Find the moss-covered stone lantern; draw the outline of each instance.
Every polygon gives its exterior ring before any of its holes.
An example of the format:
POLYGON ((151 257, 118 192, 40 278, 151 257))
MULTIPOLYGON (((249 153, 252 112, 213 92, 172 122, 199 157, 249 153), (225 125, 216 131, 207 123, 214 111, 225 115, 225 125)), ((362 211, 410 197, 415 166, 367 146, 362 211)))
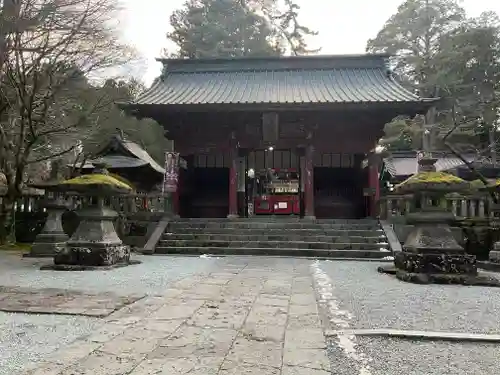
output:
MULTIPOLYGON (((482 263, 482 267, 483 266, 488 269, 496 270, 496 271, 500 270, 500 241, 498 240, 494 242, 493 247, 490 251, 488 257, 490 261, 482 263)), ((492 212, 493 216, 490 221, 491 226, 497 233, 500 229, 500 203, 493 203, 490 208, 491 213, 492 212)), ((497 180, 485 186, 481 190, 489 192, 494 194, 498 200, 500 197, 500 180, 497 180)))
POLYGON ((466 192, 471 190, 469 183, 451 174, 442 172, 436 172, 434 165, 436 159, 424 158, 419 161, 421 171, 395 187, 395 191, 402 194, 412 193, 417 201, 417 209, 406 216, 407 222, 414 225, 403 246, 403 250, 395 254, 394 267, 380 267, 378 271, 395 274, 398 279, 405 281, 419 283, 451 283, 500 286, 499 282, 495 279, 479 276, 478 274, 475 256, 466 254, 464 249, 458 243, 451 230, 450 226, 455 220, 454 214, 446 210, 441 203, 445 195, 454 192, 466 192))
POLYGON ((76 193, 83 196, 92 197, 92 204, 79 210, 78 214, 80 222, 75 232, 67 242, 65 247, 54 256, 54 265, 45 268, 64 270, 75 270, 123 266, 131 264, 130 255, 130 247, 123 244, 115 229, 114 222, 118 215, 115 211, 105 205, 105 199, 115 195, 131 192, 132 188, 126 183, 110 175, 103 165, 98 165, 92 174, 84 175, 60 182, 59 189, 76 193))

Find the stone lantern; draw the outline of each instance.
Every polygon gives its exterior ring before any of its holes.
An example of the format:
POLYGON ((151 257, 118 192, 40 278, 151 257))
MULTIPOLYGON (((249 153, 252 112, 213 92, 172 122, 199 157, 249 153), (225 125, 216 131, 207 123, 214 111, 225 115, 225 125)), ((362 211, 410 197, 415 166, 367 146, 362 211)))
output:
POLYGON ((442 207, 441 202, 445 195, 452 192, 465 192, 470 190, 469 183, 451 174, 436 171, 434 166, 436 159, 423 158, 419 160, 419 172, 394 188, 399 193, 412 193, 420 203, 420 209, 407 215, 407 222, 414 225, 403 246, 403 251, 396 253, 393 267, 379 267, 379 272, 395 274, 397 278, 403 281, 418 283, 441 283, 496 286, 500 286, 499 281, 493 278, 478 275, 475 256, 466 254, 453 235, 450 226, 455 220, 454 214, 442 207))
MULTIPOLYGON (((488 269, 500 270, 500 241, 495 241, 492 248, 489 253, 489 262, 481 262, 481 266, 483 266, 488 269)), ((493 229, 498 231, 500 228, 500 203, 493 203, 489 210, 492 212, 493 216, 490 222, 490 224, 493 229)), ((500 180, 483 187, 481 190, 490 192, 496 195, 496 197, 500 197, 500 180)))
POLYGON ((61 165, 60 161, 52 161, 50 176, 49 180, 36 184, 31 184, 30 187, 45 190, 45 197, 42 206, 47 210, 47 217, 43 229, 37 236, 30 250, 30 253, 23 255, 26 257, 52 257, 65 246, 68 237, 63 229, 62 222, 62 216, 68 208, 66 200, 59 190, 59 186, 63 179, 61 175, 61 165))
POLYGON ((69 270, 80 270, 117 267, 137 263, 130 260, 130 247, 123 244, 115 229, 114 221, 118 216, 117 212, 106 206, 105 201, 109 197, 130 192, 132 188, 127 184, 114 177, 109 175, 104 165, 96 165, 94 172, 88 175, 83 175, 60 183, 59 189, 77 193, 82 196, 91 197, 93 203, 89 206, 84 207, 78 211, 80 222, 75 232, 67 242, 65 247, 54 255, 54 265, 42 267, 44 269, 69 270))

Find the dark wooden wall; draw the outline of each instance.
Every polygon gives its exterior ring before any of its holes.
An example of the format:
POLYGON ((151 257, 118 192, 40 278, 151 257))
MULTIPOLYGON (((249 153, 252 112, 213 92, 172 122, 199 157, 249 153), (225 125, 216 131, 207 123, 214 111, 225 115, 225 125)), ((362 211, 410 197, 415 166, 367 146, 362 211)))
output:
MULTIPOLYGON (((304 148, 310 141, 306 138, 312 134, 312 142, 319 153, 367 153, 373 148, 377 141, 383 134, 384 120, 374 112, 369 113, 361 111, 356 113, 328 112, 296 112, 280 113, 279 118, 278 140, 272 144, 277 149, 287 149, 304 148)), ((262 125, 262 113, 256 112, 218 113, 202 113, 178 114, 170 118, 164 125, 169 131, 168 136, 175 140, 175 146, 177 151, 184 155, 197 154, 209 154, 227 152, 233 135, 240 148, 249 149, 265 149, 270 144, 262 141, 264 137, 262 125)))
POLYGON ((295 112, 279 113, 279 126, 277 130, 277 138, 274 142, 262 140, 269 137, 262 125, 262 113, 254 112, 185 113, 171 116, 165 126, 169 131, 168 137, 175 140, 176 150, 189 161, 192 169, 191 186, 185 189, 190 192, 184 199, 191 207, 191 216, 209 216, 216 217, 226 215, 228 210, 228 187, 231 147, 240 148, 240 156, 246 157, 247 167, 257 170, 268 168, 294 168, 300 171, 301 159, 308 144, 312 144, 315 150, 313 164, 314 168, 330 168, 330 172, 321 173, 316 177, 331 180, 329 189, 323 187, 315 192, 315 206, 320 217, 337 216, 359 216, 359 208, 363 198, 362 189, 367 182, 361 169, 360 157, 372 150, 378 140, 383 134, 384 119, 375 112, 295 112), (347 182, 343 185, 335 182, 334 168, 339 178, 345 174, 352 177, 352 181, 347 182), (212 173, 214 177, 213 183, 209 178, 202 181, 193 175, 212 173), (270 144, 275 148, 272 152, 266 150, 270 144), (203 188, 209 184, 217 189, 203 188))
POLYGON ((282 169, 295 169, 298 171, 300 168, 300 157, 298 152, 294 150, 275 150, 271 151, 267 150, 255 150, 249 152, 247 156, 247 169, 252 168, 256 170, 260 170, 269 168, 282 169))

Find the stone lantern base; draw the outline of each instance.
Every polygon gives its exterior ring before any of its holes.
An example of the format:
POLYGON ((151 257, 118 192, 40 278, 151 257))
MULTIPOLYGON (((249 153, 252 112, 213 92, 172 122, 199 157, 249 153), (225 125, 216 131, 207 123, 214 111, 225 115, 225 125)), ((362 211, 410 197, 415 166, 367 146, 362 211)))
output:
POLYGON ((425 284, 429 283, 446 284, 480 285, 487 286, 500 286, 500 281, 495 278, 478 274, 475 256, 466 254, 464 250, 455 239, 447 222, 452 217, 451 213, 435 211, 423 212, 408 215, 409 222, 415 222, 415 227, 408 237, 401 252, 395 253, 394 266, 386 267, 379 267, 378 272, 394 274, 399 280, 416 283, 425 284))
POLYGON ((105 207, 92 207, 83 209, 78 214, 80 218, 80 223, 77 229, 71 238, 67 242, 65 247, 54 256, 54 265, 41 267, 43 269, 68 270, 79 270, 106 269, 140 263, 130 260, 130 247, 123 244, 116 232, 113 221, 117 216, 117 212, 105 207))
POLYGON ((67 208, 66 202, 64 201, 63 197, 57 196, 56 198, 46 203, 44 206, 47 210, 48 214, 45 224, 41 232, 37 236, 30 250, 30 253, 22 255, 25 257, 52 257, 64 248, 69 238, 64 231, 62 225, 62 216, 67 208))

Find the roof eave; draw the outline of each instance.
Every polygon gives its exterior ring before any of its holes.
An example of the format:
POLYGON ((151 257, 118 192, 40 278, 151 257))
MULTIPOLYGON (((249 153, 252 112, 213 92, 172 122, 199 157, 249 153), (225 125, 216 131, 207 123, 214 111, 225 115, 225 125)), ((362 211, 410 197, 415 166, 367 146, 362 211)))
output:
POLYGON ((310 111, 325 109, 338 110, 359 109, 361 106, 368 109, 377 107, 380 108, 409 108, 413 107, 418 112, 431 106, 432 102, 419 100, 413 101, 395 101, 351 102, 334 102, 312 103, 293 102, 283 103, 268 103, 264 102, 260 103, 200 103, 178 104, 148 103, 124 103, 123 108, 127 113, 132 114, 137 113, 138 110, 147 109, 160 108, 164 111, 171 112, 177 112, 190 111, 194 110, 199 112, 217 110, 225 110, 229 111, 238 110, 268 110, 279 111, 302 110, 312 110, 310 111))
POLYGON ((193 64, 218 62, 247 61, 274 61, 307 60, 330 59, 352 59, 375 58, 389 58, 393 56, 392 54, 382 53, 376 53, 372 54, 366 53, 364 54, 326 54, 310 55, 288 56, 260 56, 232 57, 212 57, 192 59, 184 58, 160 58, 162 57, 155 58, 155 60, 164 64, 175 63, 180 63, 180 62, 188 64, 193 63, 193 64))

